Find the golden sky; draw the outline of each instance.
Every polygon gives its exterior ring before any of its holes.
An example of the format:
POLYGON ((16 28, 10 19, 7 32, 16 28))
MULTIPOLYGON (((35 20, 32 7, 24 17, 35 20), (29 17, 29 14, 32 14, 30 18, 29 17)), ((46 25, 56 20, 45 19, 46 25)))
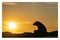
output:
POLYGON ((49 32, 53 31, 58 30, 58 3, 56 2, 3 2, 2 5, 2 30, 3 32, 10 31, 16 33, 30 32, 34 32, 32 31, 37 30, 37 27, 32 25, 35 21, 39 21, 43 23, 46 27, 48 32, 49 32), (9 30, 7 24, 7 22, 11 22, 10 21, 18 23, 17 24, 17 28, 14 30, 9 30))

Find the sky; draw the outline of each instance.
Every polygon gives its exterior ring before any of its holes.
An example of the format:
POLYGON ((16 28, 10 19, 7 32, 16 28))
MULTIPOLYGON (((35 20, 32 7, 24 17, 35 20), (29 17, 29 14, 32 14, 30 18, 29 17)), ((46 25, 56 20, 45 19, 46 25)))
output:
POLYGON ((36 31, 38 29, 36 25, 35 27, 33 24, 35 21, 39 21, 43 23, 46 27, 48 32, 54 31, 58 30, 58 3, 56 2, 2 2, 2 30, 3 32, 10 31, 14 33, 18 33, 31 32, 33 33, 35 29, 36 31), (7 22, 11 22, 10 21, 18 23, 17 24, 17 28, 14 30, 9 30, 8 25, 7 27, 7 22))

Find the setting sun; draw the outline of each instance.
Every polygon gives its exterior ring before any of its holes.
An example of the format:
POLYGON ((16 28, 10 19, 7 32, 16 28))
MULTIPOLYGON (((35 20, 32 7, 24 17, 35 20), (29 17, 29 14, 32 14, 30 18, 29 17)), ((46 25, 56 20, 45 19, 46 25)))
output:
POLYGON ((16 23, 14 22, 9 22, 8 25, 9 29, 15 29, 16 27, 16 23))

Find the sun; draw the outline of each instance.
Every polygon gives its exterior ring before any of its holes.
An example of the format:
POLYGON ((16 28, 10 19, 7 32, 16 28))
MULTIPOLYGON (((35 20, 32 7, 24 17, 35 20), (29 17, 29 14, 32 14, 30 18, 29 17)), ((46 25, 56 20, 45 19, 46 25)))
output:
POLYGON ((16 23, 14 22, 8 22, 8 25, 9 29, 15 29, 16 27, 16 23))

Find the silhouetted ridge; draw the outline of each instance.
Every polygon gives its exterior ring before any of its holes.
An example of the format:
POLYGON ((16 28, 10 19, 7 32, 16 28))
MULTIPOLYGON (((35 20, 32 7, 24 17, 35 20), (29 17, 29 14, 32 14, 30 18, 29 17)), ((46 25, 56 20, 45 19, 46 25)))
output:
POLYGON ((46 38, 47 37, 58 37, 58 31, 55 31, 51 32, 47 32, 46 38))

